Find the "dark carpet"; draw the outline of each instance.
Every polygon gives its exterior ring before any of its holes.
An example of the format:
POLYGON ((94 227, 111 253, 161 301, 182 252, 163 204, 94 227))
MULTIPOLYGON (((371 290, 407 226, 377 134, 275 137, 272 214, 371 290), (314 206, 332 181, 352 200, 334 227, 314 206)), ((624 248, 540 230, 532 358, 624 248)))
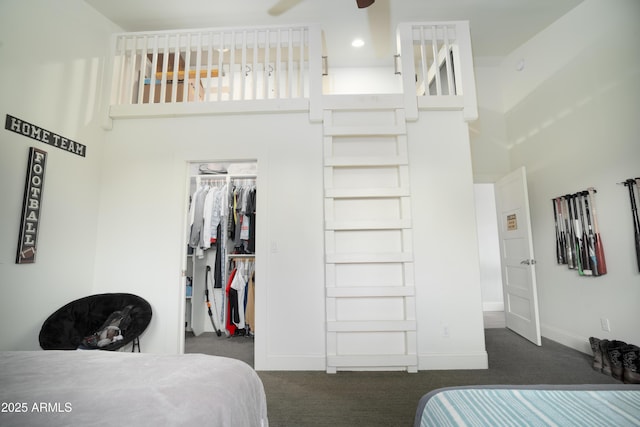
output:
POLYGON ((190 332, 185 333, 185 353, 199 353, 227 357, 241 360, 254 367, 254 341, 253 337, 247 336, 235 336, 227 337, 223 332, 219 338, 214 332, 204 333, 197 337, 190 332))
MULTIPOLYGON (((266 390, 270 427, 354 427, 358 426, 377 427, 412 427, 418 401, 422 395, 433 389, 451 386, 493 384, 564 384, 619 383, 612 378, 595 371, 591 367, 592 357, 544 338, 541 348, 534 345, 507 329, 485 329, 486 346, 489 358, 489 370, 451 370, 423 371, 413 374, 402 372, 340 372, 332 375, 316 371, 258 371, 266 390)), ((229 342, 240 345, 242 341, 233 338, 224 338, 229 342)))

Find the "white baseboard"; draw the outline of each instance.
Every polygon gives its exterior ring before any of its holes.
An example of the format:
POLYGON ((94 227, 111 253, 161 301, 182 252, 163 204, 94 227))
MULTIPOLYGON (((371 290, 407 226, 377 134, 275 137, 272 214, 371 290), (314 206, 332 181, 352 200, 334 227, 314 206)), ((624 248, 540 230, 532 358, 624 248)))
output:
POLYGON ((422 354, 418 356, 418 370, 440 370, 463 369, 488 369, 488 356, 486 351, 482 351, 480 352, 457 354, 446 354, 442 353, 434 354, 422 354))
POLYGON ((504 302, 502 301, 498 301, 494 302, 483 302, 483 311, 504 311, 504 302))
POLYGON ((256 359, 255 364, 255 370, 272 371, 326 371, 326 357, 322 356, 296 356, 292 355, 284 356, 278 356, 268 355, 264 365, 256 359))
MULTIPOLYGON (((488 369, 488 356, 486 351, 472 353, 456 354, 441 353, 435 354, 424 354, 418 356, 418 370, 439 370, 462 369, 488 369)), ((265 365, 256 360, 255 370, 260 371, 326 371, 326 358, 322 356, 267 356, 265 365)))
POLYGON ((579 351, 583 353, 591 355, 592 351, 587 337, 582 337, 572 334, 567 331, 563 330, 543 324, 540 325, 541 331, 541 335, 556 342, 579 351))

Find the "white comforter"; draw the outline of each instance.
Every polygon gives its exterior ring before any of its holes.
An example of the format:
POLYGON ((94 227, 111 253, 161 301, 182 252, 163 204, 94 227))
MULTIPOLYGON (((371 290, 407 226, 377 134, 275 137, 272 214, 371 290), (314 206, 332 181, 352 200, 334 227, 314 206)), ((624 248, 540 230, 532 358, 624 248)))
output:
POLYGON ((266 400, 263 386, 256 372, 246 363, 232 359, 198 354, 172 355, 94 351, 34 351, 30 352, 0 352, 0 426, 177 426, 268 427, 266 400))

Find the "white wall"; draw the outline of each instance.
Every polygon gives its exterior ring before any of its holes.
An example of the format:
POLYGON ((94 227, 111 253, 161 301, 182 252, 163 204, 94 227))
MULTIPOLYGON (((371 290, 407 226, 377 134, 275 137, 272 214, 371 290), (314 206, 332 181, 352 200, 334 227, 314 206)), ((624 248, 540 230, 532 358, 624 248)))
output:
POLYGON ((328 75, 323 77, 323 93, 328 94, 383 94, 402 93, 402 83, 401 76, 395 74, 392 67, 360 68, 347 68, 339 67, 333 68, 329 67, 328 75))
POLYGON ((508 56, 502 64, 503 90, 512 169, 523 165, 527 168, 539 297, 542 335, 589 353, 587 338, 591 336, 640 343, 640 310, 640 278, 634 258, 631 216, 626 188, 615 183, 640 174, 640 50, 637 45, 640 35, 640 2, 633 0, 588 0, 508 56), (591 187, 595 187, 599 221, 609 274, 596 278, 584 278, 556 263, 551 198, 591 187), (611 332, 601 331, 600 318, 610 319, 611 332), (515 66, 523 58, 525 69, 517 72, 515 66))
POLYGON ((187 161, 200 161, 258 159, 258 172, 256 262, 256 369, 324 369, 324 297, 322 163, 321 124, 309 124, 308 113, 280 114, 227 115, 166 119, 117 120, 108 135, 103 158, 103 181, 100 203, 98 243, 95 279, 96 291, 115 291, 128 290, 143 296, 151 302, 155 317, 144 337, 145 352, 176 352, 184 329, 178 308, 183 297, 180 287, 180 269, 184 244, 187 161))
MULTIPOLYGON (((44 1, 26 3, 14 0, 1 3, 0 83, 3 91, 2 110, 88 145, 85 159, 46 146, 49 152, 37 264, 30 266, 13 265, 28 147, 36 142, 7 132, 1 146, 0 187, 2 191, 0 273, 2 284, 2 350, 38 349, 37 334, 43 320, 55 309, 72 299, 99 292, 132 292, 145 297, 153 307, 155 317, 142 339, 144 352, 176 353, 183 332, 181 274, 184 244, 187 162, 257 158, 259 170, 256 307, 258 330, 256 337, 256 369, 325 369, 325 337, 323 240, 322 131, 320 123, 309 123, 308 113, 232 115, 114 121, 113 130, 106 133, 99 128, 100 85, 110 32, 119 31, 81 2, 67 0, 54 6, 44 1)), ((480 285, 468 131, 460 113, 423 113, 419 121, 409 125, 415 228, 416 281, 418 288, 420 369, 487 366, 482 327, 480 285)), ((393 91, 393 82, 381 86, 393 91)))
POLYGON ((509 152, 507 147, 508 143, 502 96, 502 84, 499 65, 495 59, 482 58, 478 59, 474 58, 474 68, 477 92, 478 112, 478 119, 469 124, 474 183, 493 183, 510 171, 509 152))
POLYGON ((0 306, 0 350, 27 350, 39 348, 38 333, 45 318, 65 303, 91 293, 93 278, 100 174, 99 169, 104 133, 100 127, 98 107, 102 105, 98 88, 103 76, 104 59, 108 51, 108 35, 117 29, 83 2, 73 0, 39 1, 3 0, 0 5, 0 113, 2 120, 9 114, 86 145, 86 157, 83 158, 3 129, 0 141, 0 306), (36 263, 29 265, 16 265, 15 260, 28 150, 32 146, 48 152, 44 184, 36 263))
POLYGON ((501 273, 501 265, 496 208, 494 184, 474 184, 475 206, 478 235, 480 271, 483 311, 504 311, 503 283, 501 273))
POLYGON ((418 122, 408 124, 408 135, 411 178, 418 334, 419 369, 487 368, 487 357, 484 342, 477 235, 468 129, 461 112, 439 112, 432 111, 421 113, 418 122))
MULTIPOLYGON (((97 291, 131 291, 149 299, 157 316, 144 336, 145 352, 175 352, 182 333, 182 323, 178 309, 183 294, 180 289, 180 272, 184 233, 184 210, 187 197, 185 185, 187 161, 206 160, 258 159, 258 210, 256 311, 258 328, 256 335, 256 369, 325 369, 325 339, 323 235, 322 129, 320 124, 309 124, 307 113, 295 114, 262 114, 116 121, 105 143, 95 283, 97 291)), ((410 126, 409 134, 415 223, 414 235, 419 331, 420 370, 458 367, 483 368, 487 364, 482 328, 481 303, 473 192, 466 126, 458 113, 428 114, 410 126), (425 184, 448 182, 447 186, 425 184)))

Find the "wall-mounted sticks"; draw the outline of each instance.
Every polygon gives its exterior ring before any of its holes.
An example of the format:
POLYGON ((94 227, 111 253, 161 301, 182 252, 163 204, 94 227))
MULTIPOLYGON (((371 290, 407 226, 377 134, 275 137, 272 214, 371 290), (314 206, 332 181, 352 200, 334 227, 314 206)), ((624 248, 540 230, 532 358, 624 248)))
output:
POLYGON ((638 269, 640 273, 640 221, 638 213, 638 208, 637 201, 640 200, 640 177, 630 178, 619 184, 625 185, 628 189, 631 208, 634 231, 634 235, 636 258, 638 269), (636 198, 636 191, 638 195, 636 198))
POLYGON ((599 276, 607 273, 603 248, 598 227, 594 196, 596 191, 593 187, 575 194, 569 194, 552 199, 553 205, 556 236, 556 256, 558 264, 566 264, 569 269, 576 269, 581 276, 599 276))

